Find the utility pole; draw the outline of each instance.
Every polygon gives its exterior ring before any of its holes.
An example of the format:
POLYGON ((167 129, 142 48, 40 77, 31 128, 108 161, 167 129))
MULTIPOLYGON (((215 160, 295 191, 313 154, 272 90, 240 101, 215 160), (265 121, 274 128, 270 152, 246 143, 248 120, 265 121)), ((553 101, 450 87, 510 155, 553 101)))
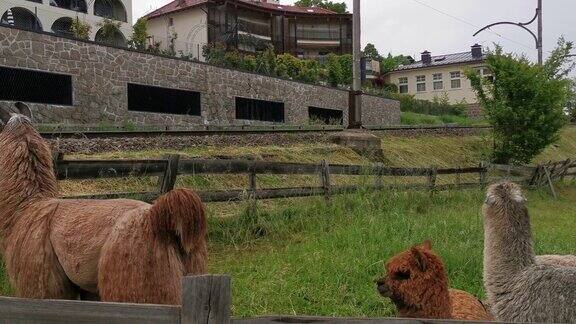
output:
POLYGON ((349 128, 362 128, 362 95, 361 72, 361 23, 360 4, 360 0, 354 0, 353 5, 353 83, 349 98, 349 128))
POLYGON ((538 52, 538 61, 539 65, 543 65, 543 16, 542 12, 543 6, 542 4, 543 0, 538 0, 537 8, 536 13, 533 19, 528 22, 522 23, 518 23, 506 21, 499 22, 488 25, 476 32, 473 36, 476 36, 483 31, 484 31, 498 25, 512 25, 520 27, 529 32, 534 38, 538 52), (536 21, 537 19, 537 26, 538 30, 536 35, 533 31, 526 27, 530 25, 536 21))
POLYGON ((538 0, 538 6, 537 10, 538 18, 538 43, 539 41, 538 48, 538 61, 539 65, 543 65, 543 15, 542 8, 543 8, 542 4, 543 0, 538 0))

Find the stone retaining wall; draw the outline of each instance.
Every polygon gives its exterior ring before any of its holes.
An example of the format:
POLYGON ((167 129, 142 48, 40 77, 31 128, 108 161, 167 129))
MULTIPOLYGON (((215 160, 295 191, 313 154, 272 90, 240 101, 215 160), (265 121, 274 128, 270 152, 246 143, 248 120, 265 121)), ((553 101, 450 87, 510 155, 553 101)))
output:
MULTIPOLYGON (((38 104, 30 104, 38 123, 90 123, 107 122, 116 124, 129 123, 140 125, 176 125, 181 126, 193 124, 227 125, 234 124, 266 124, 262 122, 235 120, 235 100, 237 96, 256 99, 285 102, 285 124, 300 125, 308 123, 308 106, 342 110, 346 125, 348 117, 348 92, 340 89, 312 85, 216 67, 202 63, 158 56, 45 34, 4 27, 0 27, 0 66, 28 69, 71 75, 73 87, 73 107, 38 104), (201 96, 202 116, 174 115, 128 111, 127 83, 132 83, 199 92, 201 96)), ((400 102, 379 97, 364 95, 363 100, 363 122, 368 125, 391 125, 400 123, 400 102)))

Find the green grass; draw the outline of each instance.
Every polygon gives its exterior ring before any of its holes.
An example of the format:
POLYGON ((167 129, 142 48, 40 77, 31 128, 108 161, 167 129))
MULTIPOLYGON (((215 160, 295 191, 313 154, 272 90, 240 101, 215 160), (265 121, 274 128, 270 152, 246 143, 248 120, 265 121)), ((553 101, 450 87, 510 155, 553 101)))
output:
MULTIPOLYGON (((245 213, 237 217, 212 221, 210 236, 211 262, 210 267, 211 273, 227 273, 233 275, 234 314, 243 318, 267 314, 380 317, 394 315, 393 306, 376 293, 373 280, 382 275, 384 262, 393 255, 427 239, 431 239, 435 249, 445 261, 451 286, 468 291, 482 298, 482 265, 483 231, 480 210, 484 195, 483 191, 440 193, 431 198, 427 193, 409 193, 388 192, 380 194, 361 193, 337 198, 331 207, 327 207, 322 200, 309 200, 307 204, 296 203, 288 204, 277 210, 263 211, 257 215, 245 213)), ((576 213, 576 184, 572 183, 559 188, 560 198, 554 201, 547 192, 528 192, 535 236, 535 245, 538 253, 565 254, 574 252, 573 218, 576 213)))
POLYGON ((474 120, 463 116, 449 115, 441 115, 441 116, 421 114, 412 112, 401 112, 401 125, 434 125, 455 124, 459 125, 466 126, 481 124, 481 120, 474 120))

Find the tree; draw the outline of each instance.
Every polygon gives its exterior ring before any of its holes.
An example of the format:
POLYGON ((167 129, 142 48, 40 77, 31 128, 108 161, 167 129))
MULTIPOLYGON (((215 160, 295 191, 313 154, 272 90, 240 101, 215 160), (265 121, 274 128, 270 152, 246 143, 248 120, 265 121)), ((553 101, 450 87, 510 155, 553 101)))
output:
POLYGON ((140 50, 146 50, 147 46, 148 35, 147 28, 147 22, 146 18, 142 17, 137 20, 133 27, 133 33, 130 39, 129 44, 131 47, 140 50))
POLYGON ((71 30, 74 36, 75 37, 79 39, 88 40, 90 35, 91 27, 89 24, 82 22, 77 16, 73 21, 71 26, 71 30))
POLYGON ((379 53, 374 44, 368 43, 365 47, 363 52, 365 57, 371 60, 380 61, 383 59, 381 55, 379 53))
POLYGON ((489 121, 493 127, 494 145, 492 156, 494 162, 504 164, 524 164, 528 163, 548 146, 558 140, 560 131, 566 121, 565 109, 570 93, 571 82, 566 76, 573 67, 566 56, 572 48, 572 43, 560 39, 557 47, 542 67, 531 62, 525 57, 503 52, 502 48, 497 46, 494 52, 488 54, 486 61, 486 67, 492 72, 493 78, 484 78, 478 71, 466 70, 466 75, 471 81, 473 87, 489 121))
POLYGON ((106 44, 114 44, 115 42, 115 38, 120 29, 121 23, 105 18, 99 23, 100 29, 99 33, 100 33, 102 38, 100 39, 106 44))
POLYGON ((296 6, 305 7, 318 7, 333 11, 334 12, 342 14, 347 13, 347 6, 345 2, 335 2, 327 0, 300 0, 295 3, 296 6))
POLYGON ((386 58, 382 58, 380 65, 380 72, 381 74, 385 74, 397 68, 401 65, 405 65, 409 64, 413 62, 413 60, 410 56, 406 56, 402 55, 393 56, 389 53, 387 57, 386 58))

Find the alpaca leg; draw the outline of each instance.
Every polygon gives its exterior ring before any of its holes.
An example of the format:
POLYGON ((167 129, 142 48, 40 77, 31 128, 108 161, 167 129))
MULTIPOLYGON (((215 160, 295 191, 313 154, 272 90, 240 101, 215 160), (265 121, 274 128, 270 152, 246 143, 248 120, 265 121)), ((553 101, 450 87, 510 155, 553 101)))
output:
POLYGON ((15 291, 18 297, 38 299, 68 299, 72 300, 78 297, 78 290, 72 282, 70 282, 56 257, 53 251, 50 250, 43 253, 38 253, 37 257, 31 256, 29 252, 24 249, 20 249, 16 253, 6 254, 6 266, 10 279, 11 284, 15 291))
POLYGON ((164 304, 171 304, 175 305, 181 303, 181 280, 184 271, 180 254, 172 245, 162 242, 144 230, 140 230, 140 223, 129 221, 130 225, 116 230, 111 234, 108 241, 103 247, 98 267, 98 290, 102 301, 109 302, 118 302, 164 304))

